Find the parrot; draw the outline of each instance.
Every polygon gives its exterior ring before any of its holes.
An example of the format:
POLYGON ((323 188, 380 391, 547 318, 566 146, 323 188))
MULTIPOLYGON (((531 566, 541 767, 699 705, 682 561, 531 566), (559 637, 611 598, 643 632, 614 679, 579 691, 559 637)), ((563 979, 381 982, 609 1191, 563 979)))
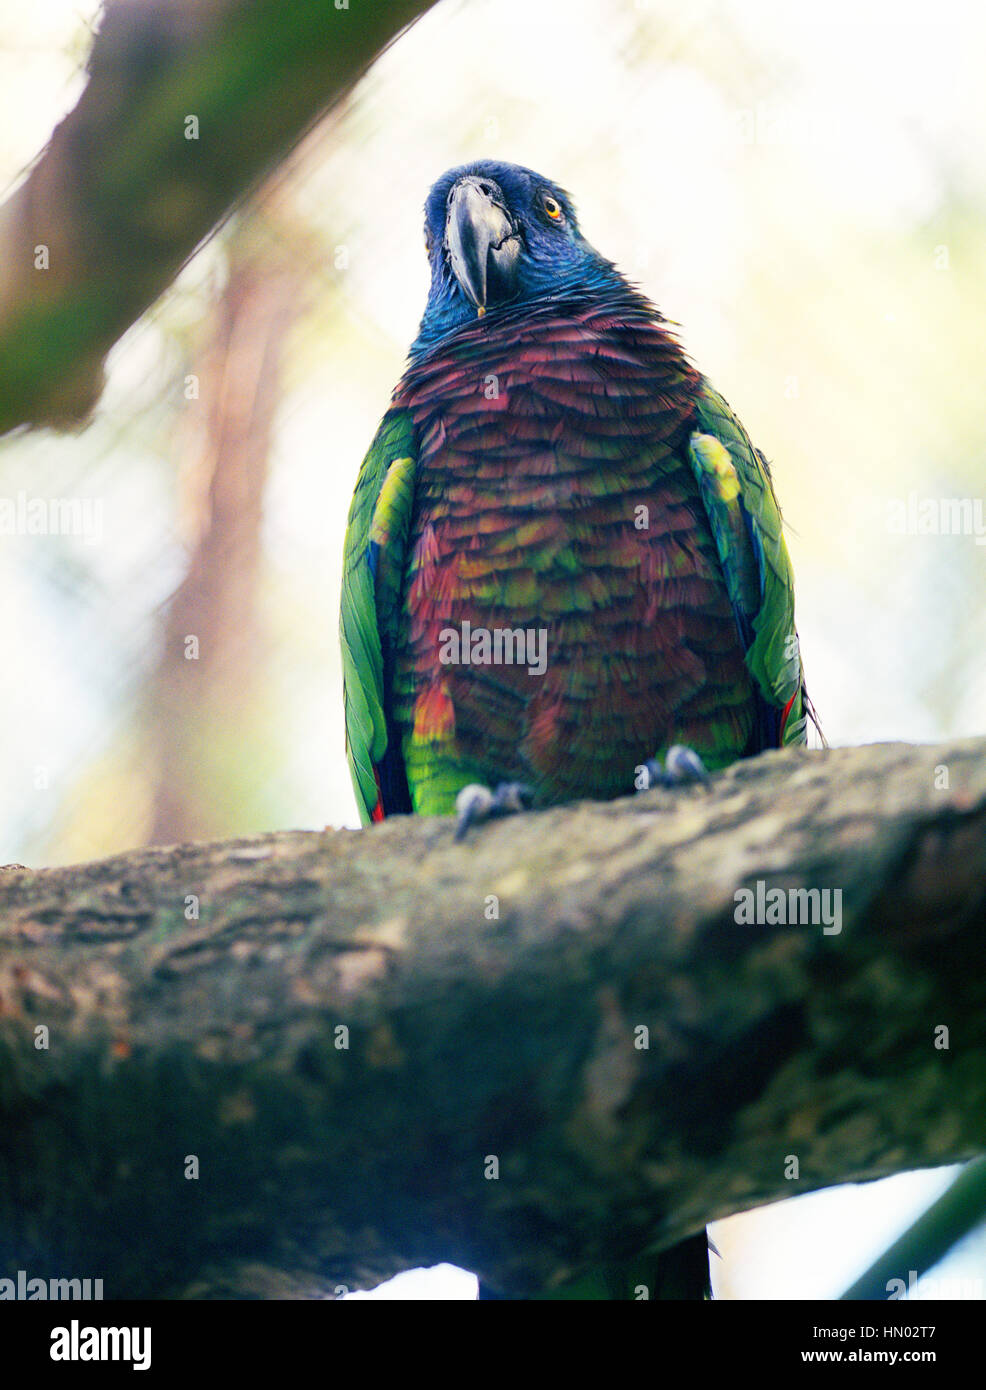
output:
MULTIPOLYGON (((426 195, 424 234, 431 286, 405 370, 358 473, 344 543, 340 631, 348 761, 361 820, 368 825, 395 814, 458 816, 456 836, 489 817, 581 799, 611 799, 651 785, 706 781, 710 773, 769 748, 805 743, 814 711, 808 698, 794 616, 793 576, 769 465, 727 403, 689 360, 671 323, 619 269, 584 238, 570 194, 530 168, 483 159, 447 170, 426 195)), ((646 1284, 664 1298, 709 1296, 708 1242, 702 1231, 657 1256, 646 1284)), ((588 1281, 586 1297, 632 1297, 618 1268, 588 1281)))

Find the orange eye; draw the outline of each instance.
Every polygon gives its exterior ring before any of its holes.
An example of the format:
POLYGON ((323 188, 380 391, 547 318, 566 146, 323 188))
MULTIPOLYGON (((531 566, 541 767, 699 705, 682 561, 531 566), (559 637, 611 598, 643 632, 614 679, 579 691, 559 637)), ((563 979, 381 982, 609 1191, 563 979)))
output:
POLYGON ((562 209, 559 203, 553 197, 546 195, 543 201, 544 210, 549 218, 556 221, 561 220, 562 216, 562 209))

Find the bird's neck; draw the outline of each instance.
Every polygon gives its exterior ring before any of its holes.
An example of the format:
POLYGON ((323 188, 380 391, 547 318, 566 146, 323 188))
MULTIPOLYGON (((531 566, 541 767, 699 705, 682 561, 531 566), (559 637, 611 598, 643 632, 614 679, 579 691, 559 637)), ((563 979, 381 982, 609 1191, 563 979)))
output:
POLYGON ((510 324, 545 313, 563 316, 568 312, 577 312, 586 305, 604 301, 615 309, 621 308, 637 313, 642 311, 655 321, 663 322, 659 313, 611 262, 597 256, 587 262, 580 262, 566 273, 552 272, 539 294, 536 275, 523 298, 487 307, 482 316, 457 293, 450 282, 433 290, 416 338, 409 351, 409 360, 412 365, 435 351, 452 346, 462 332, 474 328, 480 320, 489 331, 499 324, 510 324))

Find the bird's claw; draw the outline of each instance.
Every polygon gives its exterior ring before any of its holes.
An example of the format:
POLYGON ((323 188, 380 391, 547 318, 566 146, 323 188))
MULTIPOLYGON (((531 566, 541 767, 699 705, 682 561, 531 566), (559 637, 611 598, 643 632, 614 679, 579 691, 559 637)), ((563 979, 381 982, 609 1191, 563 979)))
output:
POLYGON ((457 820, 454 836, 455 841, 461 841, 471 825, 481 823, 493 817, 521 812, 529 808, 533 802, 533 790, 526 784, 518 782, 503 782, 494 791, 482 784, 469 784, 460 791, 456 799, 457 820))
POLYGON ((683 785, 699 783, 706 784, 710 782, 710 776, 700 756, 689 746, 675 744, 668 748, 663 765, 658 758, 650 759, 644 765, 647 776, 646 789, 658 785, 671 788, 683 785))

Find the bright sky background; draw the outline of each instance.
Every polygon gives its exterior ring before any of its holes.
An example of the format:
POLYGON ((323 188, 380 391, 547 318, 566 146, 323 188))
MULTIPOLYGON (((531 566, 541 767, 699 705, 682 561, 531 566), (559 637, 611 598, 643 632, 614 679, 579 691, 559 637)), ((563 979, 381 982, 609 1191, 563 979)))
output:
MULTIPOLYGON (((885 520, 894 497, 980 493, 986 429, 982 405, 982 324, 986 315, 986 82, 986 9, 965 0, 890 4, 888 0, 719 0, 682 6, 666 0, 446 0, 378 61, 347 110, 311 136, 280 196, 323 240, 320 292, 296 336, 278 425, 265 525, 269 581, 309 634, 305 681, 287 680, 281 694, 297 739, 284 755, 284 824, 355 823, 344 759, 335 629, 342 533, 357 467, 399 374, 425 300, 420 209, 428 186, 447 166, 484 154, 539 168, 574 193, 588 238, 638 280, 682 330, 689 352, 731 401, 772 460, 798 578, 799 624, 810 688, 830 741, 925 740, 985 732, 986 550, 966 538, 893 536, 885 520), (346 247, 349 268, 334 270, 333 251, 346 247)), ((83 823, 52 839, 52 801, 26 801, 32 767, 43 760, 61 777, 114 743, 112 682, 103 673, 130 659, 129 633, 147 622, 181 577, 180 526, 159 440, 130 423, 153 408, 175 363, 170 334, 202 312, 225 260, 216 243, 189 265, 174 292, 114 350, 109 387, 92 428, 79 437, 31 436, 6 448, 4 491, 39 484, 56 491, 84 460, 77 489, 106 496, 110 543, 79 560, 113 601, 98 633, 80 631, 69 603, 35 583, 31 548, 6 547, 0 565, 5 651, 29 654, 0 707, 0 728, 18 728, 17 746, 4 746, 0 823, 16 857, 43 842, 48 863, 116 849, 83 823), (147 563, 136 518, 158 518, 170 539, 147 563), (132 466, 111 467, 125 448, 132 466)), ((809 1196, 721 1224, 713 1235, 725 1258, 712 1263, 725 1297, 834 1297, 943 1186, 942 1172, 809 1196)), ((5 1, 0 16, 0 186, 15 179, 81 92, 87 29, 99 7, 88 0, 5 1)), ((401 1279, 388 1296, 473 1297, 470 1279, 444 1271, 401 1279)), ((983 1270, 983 1240, 949 1262, 949 1272, 983 1270)))

